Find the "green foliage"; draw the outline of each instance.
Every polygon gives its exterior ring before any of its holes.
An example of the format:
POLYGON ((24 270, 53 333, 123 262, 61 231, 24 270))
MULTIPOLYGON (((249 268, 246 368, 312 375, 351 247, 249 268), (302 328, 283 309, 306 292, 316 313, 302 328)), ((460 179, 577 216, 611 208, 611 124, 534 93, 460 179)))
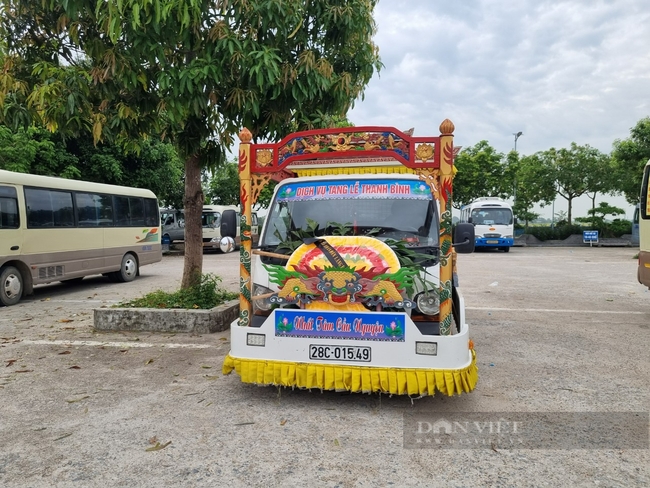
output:
POLYGON ((236 299, 239 295, 236 293, 229 292, 220 288, 221 278, 212 274, 205 274, 201 276, 200 283, 171 293, 160 290, 152 292, 140 298, 118 304, 117 307, 152 308, 177 309, 211 309, 228 301, 236 299))
POLYGON ((574 234, 582 234, 582 231, 588 228, 577 225, 570 225, 566 224, 564 225, 558 225, 552 228, 549 226, 537 226, 529 227, 528 232, 541 241, 554 240, 563 240, 574 234))
POLYGON ((604 219, 608 215, 616 216, 617 215, 625 214, 624 210, 617 207, 611 206, 606 202, 601 202, 598 207, 588 210, 589 217, 584 217, 576 218, 577 221, 590 224, 590 228, 599 231, 601 237, 619 237, 624 234, 630 234, 632 230, 632 222, 622 219, 615 219, 609 223, 604 219))
POLYGON ((512 194, 512 179, 507 178, 505 167, 502 163, 504 155, 499 153, 484 140, 474 146, 462 150, 456 157, 454 163, 458 171, 454 179, 453 196, 453 205, 458 208, 469 203, 477 198, 487 196, 497 196, 505 198, 512 194))
POLYGON ((574 220, 585 223, 590 223, 594 230, 604 228, 605 218, 608 215, 616 216, 617 215, 625 214, 624 210, 617 207, 611 206, 606 202, 601 202, 598 207, 588 210, 589 217, 579 217, 574 220))
POLYGON ((155 140, 142 141, 140 154, 126 154, 115 145, 100 144, 94 145, 91 138, 87 137, 62 138, 59 134, 36 128, 12 130, 0 124, 0 168, 12 171, 134 187, 147 188, 153 191, 164 205, 182 208, 182 198, 184 189, 182 173, 183 165, 172 146, 155 140))
POLYGON ((568 201, 568 223, 571 224, 572 218, 572 203, 574 199, 588 193, 594 193, 594 199, 597 192, 608 192, 612 190, 611 173, 608 169, 609 158, 596 149, 588 145, 580 146, 572 141, 570 149, 558 149, 552 148, 540 154, 543 160, 554 168, 555 182, 558 194, 568 201))
POLYGON ((639 196, 642 180, 643 169, 645 165, 650 158, 650 116, 641 120, 632 128, 628 139, 614 141, 612 155, 612 162, 614 169, 615 188, 624 194, 628 202, 633 205, 639 202, 639 196))
POLYGON ((0 169, 18 172, 77 179, 81 178, 81 172, 78 167, 79 161, 75 155, 69 153, 60 138, 43 129, 33 128, 12 130, 5 126, 0 125, 0 169))
POLYGON ((290 230, 287 235, 287 239, 283 240, 279 232, 276 230, 274 235, 281 240, 280 244, 277 247, 275 252, 290 254, 303 244, 303 239, 317 237, 323 235, 323 232, 320 228, 319 223, 309 218, 306 219, 307 227, 304 229, 298 229, 290 230))
MULTIPOLYGON (((240 185, 238 167, 236 161, 231 161, 212 171, 207 183, 205 194, 206 202, 210 204, 223 205, 239 205, 240 201, 240 185)), ((259 195, 255 207, 256 209, 263 208, 267 208, 270 203, 277 182, 271 180, 262 190, 259 195)))
POLYGON ((514 173, 515 195, 514 213, 519 220, 523 221, 526 228, 529 222, 540 216, 531 211, 535 204, 541 202, 542 206, 551 203, 556 196, 554 171, 552 167, 544 157, 539 153, 519 159, 518 153, 512 151, 508 156, 508 171, 514 173))
POLYGON ((372 37, 376 29, 372 15, 377 0, 323 0, 318 2, 251 0, 244 2, 212 2, 189 0, 110 0, 102 3, 82 0, 56 0, 49 2, 3 0, 7 14, 0 23, 0 33, 6 42, 8 66, 0 81, 2 103, 10 107, 4 115, 12 124, 29 125, 37 120, 51 129, 73 134, 91 131, 96 140, 120 140, 139 145, 139 134, 161 133, 175 142, 182 159, 200 153, 203 167, 216 167, 242 126, 248 127, 255 137, 282 137, 292 129, 319 127, 340 121, 381 65, 372 37))
POLYGON ((623 235, 632 233, 632 222, 624 219, 615 219, 611 222, 606 222, 604 228, 603 233, 604 237, 620 237, 623 235))
POLYGON ((183 287, 195 279, 201 270, 200 211, 204 199, 200 179, 201 169, 219 167, 241 128, 247 126, 255 139, 280 139, 293 129, 317 128, 329 122, 328 117, 344 116, 381 65, 377 48, 372 39, 376 29, 372 14, 378 0, 321 0, 309 3, 302 0, 211 2, 204 0, 109 0, 98 2, 82 0, 55 0, 40 2, 24 0, 2 0, 4 9, 0 22, 0 41, 7 45, 0 72, 0 121, 14 128, 37 124, 70 137, 90 133, 94 142, 114 143, 138 152, 144 136, 160 135, 172 142, 185 165, 186 252, 183 287))
POLYGON ((238 205, 240 202, 240 189, 238 167, 236 162, 228 162, 214 171, 209 179, 205 193, 206 202, 210 204, 221 205, 238 205))
POLYGON ((351 222, 343 223, 343 224, 335 222, 328 222, 328 227, 332 228, 331 234, 335 236, 343 236, 352 234, 353 225, 351 222))
MULTIPOLYGON (((427 288, 427 283, 431 285, 426 276, 426 269, 423 263, 430 262, 435 256, 420 253, 407 246, 405 242, 387 238, 385 242, 394 251, 402 267, 406 269, 402 284, 411 296, 413 289, 413 284, 410 278, 407 281, 407 275, 412 276, 414 280, 422 285, 423 289, 427 288)), ((356 235, 351 223, 327 222, 327 229, 321 229, 316 221, 307 218, 307 229, 292 230, 289 234, 289 239, 282 241, 276 248, 274 252, 290 254, 303 244, 303 239, 322 236, 326 232, 331 235, 348 236, 356 235)), ((363 232, 363 236, 373 236, 380 232, 382 228, 374 228, 363 232)), ((282 238, 276 230, 276 237, 282 238)))
POLYGON ((515 223, 516 228, 522 228, 527 229, 530 222, 534 221, 541 216, 540 214, 531 211, 525 208, 523 203, 514 204, 513 211, 518 220, 516 224, 515 223), (519 224, 519 221, 523 222, 523 225, 519 224))
MULTIPOLYGON (((604 222, 597 227, 591 225, 569 225, 565 223, 561 225, 556 225, 553 229, 549 226, 532 226, 528 228, 528 233, 542 241, 555 240, 563 240, 572 235, 582 235, 583 230, 598 230, 600 238, 617 238, 627 234, 631 234, 632 226, 632 222, 622 219, 615 219, 610 222, 604 222)), ((590 222, 591 218, 577 218, 576 220, 590 222)))
MULTIPOLYGON (((434 284, 428 280, 427 275, 426 263, 431 262, 433 256, 415 251, 407 246, 405 242, 391 239, 387 239, 385 242, 395 253, 399 261, 401 267, 409 270, 413 281, 418 284, 424 290, 437 288, 434 284)), ((405 284, 405 288, 409 296, 413 296, 413 283, 410 282, 405 284)))

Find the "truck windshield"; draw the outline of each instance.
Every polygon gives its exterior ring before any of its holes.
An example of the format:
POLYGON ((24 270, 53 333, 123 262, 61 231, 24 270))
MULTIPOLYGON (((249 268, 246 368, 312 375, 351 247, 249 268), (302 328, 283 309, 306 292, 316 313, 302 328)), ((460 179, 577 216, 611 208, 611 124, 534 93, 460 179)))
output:
POLYGON ((352 180, 320 181, 315 183, 286 185, 279 190, 271 206, 268 221, 261 245, 265 247, 276 246, 288 240, 297 240, 292 231, 300 230, 310 232, 315 229, 314 235, 370 235, 383 240, 391 239, 405 242, 412 247, 437 247, 439 240, 439 228, 437 210, 428 187, 418 180, 400 180, 392 179, 388 181, 376 180, 352 180), (390 192, 397 184, 403 193, 397 194, 390 192), (357 188, 356 193, 351 190, 357 188))

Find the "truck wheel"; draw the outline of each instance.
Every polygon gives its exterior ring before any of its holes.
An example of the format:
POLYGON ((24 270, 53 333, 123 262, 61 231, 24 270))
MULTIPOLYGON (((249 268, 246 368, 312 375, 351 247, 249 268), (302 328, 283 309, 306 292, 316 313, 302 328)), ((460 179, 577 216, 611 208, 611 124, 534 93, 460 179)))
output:
POLYGON ((128 253, 123 257, 120 270, 116 272, 112 275, 115 281, 120 282, 129 282, 134 280, 138 273, 138 264, 137 260, 133 254, 128 253))
POLYGON ((15 305, 21 299, 24 287, 23 282, 23 277, 18 269, 12 266, 8 266, 0 271, 0 302, 5 306, 15 305))

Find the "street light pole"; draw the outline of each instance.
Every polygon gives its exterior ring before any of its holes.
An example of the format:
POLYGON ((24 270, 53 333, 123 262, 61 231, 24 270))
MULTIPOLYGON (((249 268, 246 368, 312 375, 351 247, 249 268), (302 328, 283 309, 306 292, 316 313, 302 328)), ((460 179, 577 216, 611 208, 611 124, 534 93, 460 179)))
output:
MULTIPOLYGON (((524 133, 520 131, 512 134, 515 136, 514 141, 514 150, 516 154, 517 159, 519 159, 517 152, 517 141, 520 136, 524 133)), ((514 204, 516 207, 517 189, 517 184, 516 175, 515 173, 514 185, 513 198, 514 204)))
POLYGON ((523 135, 523 132, 520 131, 512 134, 515 136, 514 141, 514 147, 515 153, 517 150, 517 141, 520 136, 523 135))

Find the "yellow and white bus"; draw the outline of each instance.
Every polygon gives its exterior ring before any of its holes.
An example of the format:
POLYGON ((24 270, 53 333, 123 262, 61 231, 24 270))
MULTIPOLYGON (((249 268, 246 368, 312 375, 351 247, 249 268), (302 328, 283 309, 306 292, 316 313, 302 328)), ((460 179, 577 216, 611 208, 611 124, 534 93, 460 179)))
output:
POLYGON ((638 281, 642 284, 650 288, 650 160, 645 167, 640 197, 639 220, 639 247, 638 270, 638 281))
POLYGON ((102 274, 114 281, 126 282, 134 279, 139 273, 140 266, 156 262, 162 259, 158 202, 154 193, 148 190, 19 173, 0 170, 0 305, 14 305, 22 296, 32 294, 34 285, 58 281, 80 281, 87 275, 102 274))

